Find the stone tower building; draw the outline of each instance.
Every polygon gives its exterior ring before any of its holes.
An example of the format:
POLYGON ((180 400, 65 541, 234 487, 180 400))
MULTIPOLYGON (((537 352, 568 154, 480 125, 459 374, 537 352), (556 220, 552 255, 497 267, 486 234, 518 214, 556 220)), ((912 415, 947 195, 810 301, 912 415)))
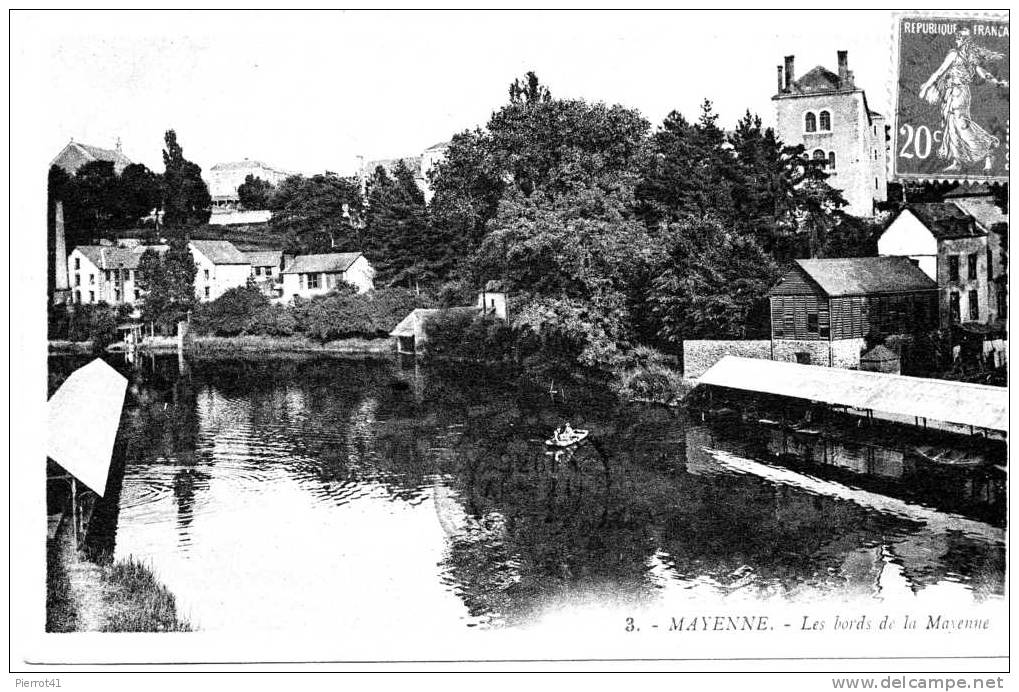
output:
POLYGON ((886 152, 887 144, 885 120, 883 116, 869 109, 864 89, 856 87, 853 74, 848 68, 847 51, 838 51, 838 74, 818 65, 798 80, 795 75, 794 56, 785 56, 784 66, 777 67, 777 92, 772 98, 775 103, 777 115, 777 134, 785 144, 804 144, 807 155, 824 160, 832 187, 840 189, 848 204, 844 211, 857 216, 874 216, 874 202, 887 200, 886 152))

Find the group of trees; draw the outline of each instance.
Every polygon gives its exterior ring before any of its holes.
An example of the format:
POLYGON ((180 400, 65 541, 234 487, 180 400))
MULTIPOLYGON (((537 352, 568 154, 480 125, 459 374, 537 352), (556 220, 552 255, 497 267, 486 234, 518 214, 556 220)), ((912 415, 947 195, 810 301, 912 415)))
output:
POLYGON ((635 109, 554 97, 533 73, 511 85, 509 102, 493 114, 485 128, 457 134, 430 179, 435 194, 427 212, 438 238, 454 239, 462 260, 444 276, 479 286, 494 280, 517 297, 514 324, 536 334, 557 333, 586 344, 579 358, 595 363, 611 362, 637 343, 668 347, 691 337, 746 337, 766 328, 765 296, 785 263, 796 257, 863 254, 871 240, 871 225, 844 214, 845 200, 827 182, 823 167, 806 156, 802 147, 786 146, 749 111, 728 135, 719 126, 710 102, 705 101, 695 122, 673 111, 657 130, 635 109))

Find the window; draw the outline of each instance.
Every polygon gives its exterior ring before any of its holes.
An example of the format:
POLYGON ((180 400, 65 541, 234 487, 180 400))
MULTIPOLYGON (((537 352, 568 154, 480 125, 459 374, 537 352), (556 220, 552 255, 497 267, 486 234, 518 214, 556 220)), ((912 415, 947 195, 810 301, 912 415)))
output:
POLYGON ((828 167, 833 170, 835 169, 836 165, 836 156, 835 152, 829 152, 828 157, 828 167))
POLYGON ((204 290, 204 295, 206 299, 210 298, 210 287, 205 285, 204 290))
POLYGON ((255 266, 254 271, 255 276, 261 276, 262 272, 262 271, 261 267, 260 267, 255 266))
POLYGON ((95 282, 95 274, 89 274, 89 284, 94 286, 95 282))
POLYGON ((875 177, 874 181, 875 185, 875 190, 879 189, 878 178, 875 177))
POLYGON ((819 130, 825 132, 831 131, 831 119, 830 112, 826 110, 820 111, 819 122, 819 130))
POLYGON ((94 291, 89 291, 89 303, 94 303, 95 301, 95 295, 94 291))
POLYGON ((952 292, 950 295, 950 320, 953 324, 961 321, 960 312, 960 296, 958 292, 952 292))
POLYGON ((205 269, 204 272, 204 278, 207 282, 209 280, 210 276, 210 271, 209 269, 205 269))
POLYGON ((134 293, 134 297, 135 301, 139 300, 140 298, 140 290, 135 288, 134 293))
POLYGON ((950 255, 948 258, 949 281, 959 281, 959 256, 955 255, 950 255))
POLYGON ((121 293, 119 289, 115 289, 114 295, 115 301, 116 302, 120 302, 121 298, 121 293))
POLYGON ((74 294, 74 302, 78 304, 82 303, 81 302, 81 292, 79 291, 75 291, 74 294))
POLYGON ((968 255, 968 279, 977 279, 977 253, 972 253, 968 255))
POLYGON ((74 269, 76 270, 80 270, 80 258, 76 257, 74 260, 74 269))
POLYGON ((264 271, 265 275, 265 276, 270 277, 272 276, 272 268, 270 267, 265 267, 264 271))
POLYGON ((807 313, 807 332, 811 334, 815 334, 819 332, 818 325, 818 313, 807 313))
POLYGON ((992 281, 994 277, 993 266, 993 255, 992 250, 989 245, 986 250, 987 276, 988 282, 992 281))
POLYGON ((997 305, 997 317, 1000 319, 1007 319, 1007 296, 1002 285, 999 285, 996 297, 997 305))
POLYGON ((816 132, 817 128, 817 122, 815 114, 811 112, 807 112, 805 116, 805 132, 816 132))
POLYGON ((979 315, 978 292, 975 290, 969 290, 968 303, 969 317, 970 321, 979 321, 979 315))
POLYGON ((319 288, 319 274, 307 274, 307 287, 310 289, 315 289, 319 288))
POLYGON ((80 286, 80 276, 79 274, 75 274, 75 286, 80 286))

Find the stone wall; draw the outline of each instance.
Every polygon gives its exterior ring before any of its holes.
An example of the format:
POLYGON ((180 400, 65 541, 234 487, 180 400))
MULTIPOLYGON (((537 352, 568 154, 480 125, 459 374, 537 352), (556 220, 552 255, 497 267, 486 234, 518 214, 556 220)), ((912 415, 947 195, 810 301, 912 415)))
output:
POLYGON ((861 353, 864 347, 864 339, 847 339, 833 342, 800 340, 776 340, 773 347, 770 340, 684 340, 683 350, 684 378, 697 378, 725 356, 732 355, 741 357, 793 362, 804 362, 809 360, 809 364, 854 369, 859 367, 861 353))

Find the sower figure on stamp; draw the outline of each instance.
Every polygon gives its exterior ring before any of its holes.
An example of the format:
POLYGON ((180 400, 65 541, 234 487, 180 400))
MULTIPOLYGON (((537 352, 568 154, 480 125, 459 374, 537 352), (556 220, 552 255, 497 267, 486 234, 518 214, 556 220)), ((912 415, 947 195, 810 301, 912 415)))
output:
POLYGON ((919 90, 919 96, 931 104, 941 106, 943 129, 943 137, 937 153, 941 159, 951 161, 944 171, 955 171, 984 160, 984 169, 990 171, 994 162, 993 153, 1001 142, 971 119, 971 86, 978 77, 995 86, 1008 88, 1008 81, 996 79, 985 67, 985 63, 1003 59, 1003 54, 975 45, 969 29, 963 28, 956 31, 956 47, 950 51, 941 65, 919 90))

